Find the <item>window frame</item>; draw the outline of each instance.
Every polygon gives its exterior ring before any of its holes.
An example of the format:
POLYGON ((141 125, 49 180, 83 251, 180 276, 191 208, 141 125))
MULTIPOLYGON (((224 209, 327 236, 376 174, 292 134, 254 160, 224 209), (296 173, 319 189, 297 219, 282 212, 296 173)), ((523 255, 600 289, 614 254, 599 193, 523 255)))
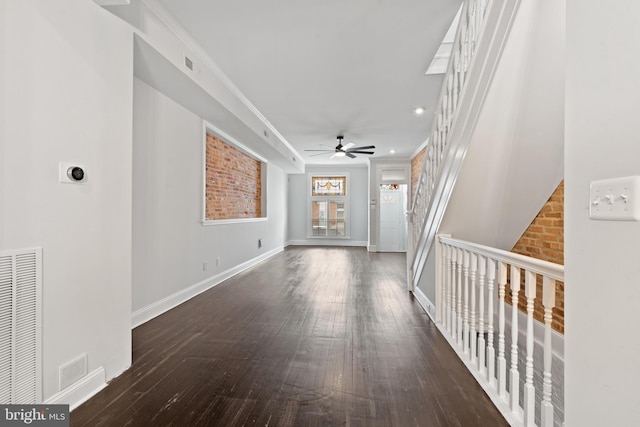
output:
POLYGON ((242 223, 261 222, 268 221, 267 200, 268 183, 267 178, 268 161, 227 134, 203 119, 202 146, 202 166, 201 224, 204 226, 211 226, 229 224, 242 223), (257 161, 261 162, 261 192, 260 196, 261 202, 261 217, 251 218, 234 218, 217 220, 207 219, 206 214, 207 180, 207 135, 211 135, 219 139, 257 161))
POLYGON ((306 217, 307 227, 307 238, 312 239, 337 240, 350 239, 350 187, 350 176, 348 172, 332 173, 315 173, 311 172, 307 174, 307 213, 306 217), (345 220, 344 222, 345 232, 344 236, 321 236, 313 234, 313 202, 324 201, 329 203, 335 201, 344 203, 344 210, 345 220), (328 178, 330 177, 345 177, 345 196, 331 195, 325 195, 313 196, 313 178, 328 178))

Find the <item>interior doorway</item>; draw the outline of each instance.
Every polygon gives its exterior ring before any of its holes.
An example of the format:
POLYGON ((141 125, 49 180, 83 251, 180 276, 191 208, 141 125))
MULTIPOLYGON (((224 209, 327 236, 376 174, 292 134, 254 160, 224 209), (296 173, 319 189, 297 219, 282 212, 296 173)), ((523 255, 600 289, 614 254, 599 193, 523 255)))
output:
POLYGON ((378 250, 382 252, 406 252, 407 240, 407 222, 405 213, 407 201, 407 184, 381 184, 379 190, 379 212, 380 224, 379 245, 378 250))

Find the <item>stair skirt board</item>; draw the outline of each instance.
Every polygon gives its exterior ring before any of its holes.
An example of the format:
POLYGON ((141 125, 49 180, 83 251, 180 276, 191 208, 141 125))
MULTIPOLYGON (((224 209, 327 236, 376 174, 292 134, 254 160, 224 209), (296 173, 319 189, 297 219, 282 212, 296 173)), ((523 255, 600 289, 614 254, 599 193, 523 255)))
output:
POLYGON ((240 264, 223 272, 204 280, 155 302, 132 313, 132 329, 164 313, 228 279, 245 270, 283 251, 285 247, 278 247, 262 255, 240 264))

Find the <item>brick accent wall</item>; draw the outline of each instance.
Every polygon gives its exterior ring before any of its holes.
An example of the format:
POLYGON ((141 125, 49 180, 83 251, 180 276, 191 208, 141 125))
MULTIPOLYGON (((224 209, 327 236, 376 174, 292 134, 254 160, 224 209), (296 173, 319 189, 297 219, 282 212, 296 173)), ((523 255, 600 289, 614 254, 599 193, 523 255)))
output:
POLYGON ((426 152, 426 146, 417 154, 412 158, 411 163, 411 193, 410 195, 411 199, 411 203, 413 203, 419 179, 423 164, 424 157, 426 152))
MULTIPOLYGON (((512 252, 555 263, 564 265, 564 180, 559 185, 533 221, 514 246, 512 252)), ((564 283, 558 282, 556 289, 556 306, 553 311, 552 328, 561 333, 564 333, 564 283)), ((537 297, 534 304, 534 317, 538 320, 543 321, 542 290, 541 278, 538 278, 537 291, 537 297)), ((518 308, 526 313, 526 299, 523 294, 524 283, 520 291, 518 308)), ((508 296, 510 300, 510 291, 508 296)))
POLYGON ((249 156, 232 146, 212 135, 207 135, 206 148, 206 202, 205 215, 207 220, 214 220, 248 218, 261 218, 262 166, 261 162, 249 156))

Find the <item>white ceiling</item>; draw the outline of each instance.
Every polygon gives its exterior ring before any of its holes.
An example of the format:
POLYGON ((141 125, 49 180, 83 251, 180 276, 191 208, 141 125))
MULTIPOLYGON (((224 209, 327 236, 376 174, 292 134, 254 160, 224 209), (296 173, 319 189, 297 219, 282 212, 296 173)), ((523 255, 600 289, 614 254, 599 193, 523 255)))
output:
POLYGON ((324 148, 320 144, 335 146, 337 134, 344 134, 345 141, 361 145, 376 145, 375 158, 391 156, 408 158, 427 139, 443 75, 424 75, 460 5, 461 0, 274 0, 270 1, 256 0, 158 0, 207 52, 211 58, 267 119, 302 156, 307 164, 366 162, 366 155, 360 155, 357 159, 341 158, 329 160, 330 154, 312 157, 303 150, 324 148), (418 106, 426 107, 426 113, 417 117, 412 110, 418 106))

